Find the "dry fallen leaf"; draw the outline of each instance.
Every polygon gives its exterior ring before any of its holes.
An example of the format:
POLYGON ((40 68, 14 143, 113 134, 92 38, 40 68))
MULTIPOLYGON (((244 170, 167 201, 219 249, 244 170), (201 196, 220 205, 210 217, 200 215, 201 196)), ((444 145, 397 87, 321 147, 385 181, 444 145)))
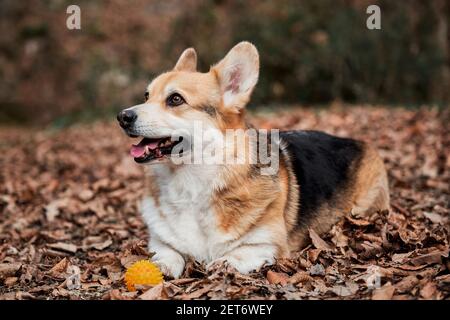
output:
POLYGON ((309 259, 311 263, 315 263, 319 257, 321 253, 324 250, 320 249, 310 249, 307 253, 308 259, 309 259))
POLYGON ((324 250, 332 250, 332 247, 321 238, 314 230, 310 228, 309 230, 309 234, 313 244, 317 249, 324 250))
POLYGON ((419 282, 419 280, 415 275, 411 275, 402 279, 402 280, 395 284, 396 291, 400 293, 403 293, 411 291, 419 282))
POLYGON ((78 198, 83 201, 86 202, 92 199, 94 196, 95 195, 93 191, 89 189, 84 189, 78 193, 78 198))
POLYGON ((56 242, 58 243, 48 244, 47 243, 47 247, 54 249, 60 250, 71 253, 75 253, 77 250, 77 246, 73 244, 69 243, 56 242))
POLYGON ((147 260, 148 258, 147 256, 135 255, 126 255, 120 259, 120 261, 123 267, 127 268, 131 266, 134 263, 141 260, 147 260))
POLYGON ((420 295, 425 299, 433 299, 434 296, 436 292, 436 286, 433 282, 429 282, 425 284, 425 285, 420 291, 420 295))
POLYGON ((103 250, 107 248, 113 243, 110 237, 108 236, 92 236, 84 239, 82 243, 82 247, 84 251, 86 251, 93 248, 97 250, 103 250))
POLYGON ((180 297, 180 299, 186 300, 197 299, 208 293, 210 291, 217 285, 214 284, 207 284, 202 288, 194 291, 188 294, 182 294, 180 297))
POLYGON ((424 212, 424 216, 430 220, 432 222, 438 224, 444 224, 447 219, 443 216, 439 214, 431 212, 424 212))
POLYGON ((420 255, 414 258, 410 259, 410 263, 416 266, 420 266, 432 264, 436 263, 440 263, 442 259, 442 257, 448 257, 448 251, 444 252, 439 251, 435 251, 428 254, 420 255))
POLYGON ((22 264, 20 263, 0 263, 0 280, 12 276, 21 268, 22 264))
POLYGON ((67 269, 70 264, 70 261, 66 258, 64 258, 61 260, 51 268, 48 272, 48 274, 54 277, 62 277, 63 274, 65 274, 67 269))
POLYGON ((395 290, 395 288, 396 287, 392 286, 389 282, 382 287, 374 290, 372 296, 372 300, 391 300, 395 290))
POLYGON ((308 273, 301 271, 295 274, 288 279, 288 283, 292 283, 293 284, 310 282, 314 280, 308 273))
POLYGON ((79 289, 81 286, 80 272, 80 268, 79 267, 74 265, 70 265, 67 269, 67 274, 68 274, 65 281, 66 286, 68 290, 72 290, 79 289))
POLYGON ((312 275, 317 275, 322 276, 326 274, 325 269, 322 264, 316 264, 312 266, 311 266, 309 270, 311 276, 312 275))
POLYGON ((413 253, 414 255, 414 251, 409 252, 405 253, 399 254, 401 253, 395 254, 394 253, 391 257, 391 260, 394 262, 399 263, 403 263, 410 260, 408 259, 413 253))
POLYGON ((334 286, 329 290, 331 291, 337 295, 337 296, 346 297, 354 295, 359 289, 359 287, 356 283, 350 282, 345 285, 338 285, 334 286))
POLYGON ((371 224, 370 222, 364 219, 359 219, 353 218, 350 216, 346 216, 346 219, 352 224, 358 226, 367 226, 371 224))
POLYGON ((128 300, 129 298, 123 293, 119 290, 118 289, 114 289, 110 291, 105 295, 103 297, 104 300, 128 300))
POLYGON ((10 287, 17 283, 18 279, 18 277, 9 277, 4 280, 4 285, 8 287, 10 287))
POLYGON ((348 246, 348 237, 344 235, 342 228, 336 225, 331 228, 330 233, 333 237, 332 236, 332 241, 336 247, 344 247, 348 246))
POLYGON ((287 274, 283 273, 276 272, 269 270, 266 275, 267 279, 270 284, 279 284, 283 286, 287 284, 289 277, 287 274))
POLYGON ((59 198, 61 199, 56 199, 52 201, 45 207, 45 211, 46 217, 49 222, 53 222, 60 212, 60 209, 62 209, 66 207, 70 204, 70 198, 59 198))
POLYGON ((163 283, 160 284, 155 286, 151 288, 138 297, 140 298, 138 299, 145 300, 152 300, 167 299, 168 297, 164 289, 164 287, 163 283))

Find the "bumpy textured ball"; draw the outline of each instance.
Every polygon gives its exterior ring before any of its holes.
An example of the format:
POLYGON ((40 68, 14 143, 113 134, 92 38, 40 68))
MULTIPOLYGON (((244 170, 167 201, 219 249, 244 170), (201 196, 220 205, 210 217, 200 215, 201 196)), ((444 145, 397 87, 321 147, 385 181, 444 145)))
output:
POLYGON ((163 280, 163 276, 161 272, 157 266, 153 263, 148 260, 141 260, 136 262, 128 268, 125 274, 125 282, 129 291, 136 291, 135 285, 155 285, 161 283, 163 280))

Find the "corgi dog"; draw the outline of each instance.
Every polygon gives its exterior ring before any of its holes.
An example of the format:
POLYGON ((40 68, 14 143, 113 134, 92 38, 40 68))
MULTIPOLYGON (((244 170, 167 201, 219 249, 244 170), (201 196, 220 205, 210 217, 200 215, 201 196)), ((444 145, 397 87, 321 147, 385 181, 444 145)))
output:
MULTIPOLYGON (((146 88, 144 103, 124 109, 117 116, 120 125, 127 135, 143 139, 129 151, 137 163, 145 164, 143 176, 146 182, 146 189, 141 208, 143 218, 149 229, 149 251, 154 252, 152 259, 161 269, 166 276, 177 278, 182 275, 187 259, 192 258, 211 268, 224 263, 245 274, 259 269, 264 265, 274 263, 277 258, 288 257, 307 243, 310 228, 320 234, 326 232, 345 214, 361 215, 389 209, 389 195, 387 175, 383 162, 373 147, 361 141, 338 137, 316 131, 293 131, 279 132, 279 137, 267 147, 279 152, 277 171, 270 174, 261 172, 265 166, 246 157, 242 163, 173 163, 176 158, 193 156, 192 148, 199 147, 200 155, 206 148, 196 145, 195 137, 190 140, 191 149, 173 151, 194 135, 194 124, 200 123, 204 129, 211 130, 216 137, 224 137, 227 130, 245 130, 251 128, 245 117, 245 108, 259 77, 259 55, 255 46, 248 42, 241 42, 232 48, 224 58, 205 73, 197 71, 197 54, 191 47, 183 52, 172 70, 156 77, 146 88), (185 136, 174 137, 174 131, 185 131, 185 136)), ((217 148, 233 158, 237 148, 225 142, 217 148)), ((244 141, 244 149, 259 145, 246 137, 244 141)))

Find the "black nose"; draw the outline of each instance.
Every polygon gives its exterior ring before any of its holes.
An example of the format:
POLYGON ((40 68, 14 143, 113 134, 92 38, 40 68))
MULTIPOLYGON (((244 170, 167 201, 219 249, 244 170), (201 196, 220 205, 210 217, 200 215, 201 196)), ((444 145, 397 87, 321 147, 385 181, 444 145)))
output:
POLYGON ((130 127, 133 124, 137 117, 137 115, 134 111, 130 110, 122 110, 117 116, 117 120, 118 120, 121 127, 125 129, 130 127))

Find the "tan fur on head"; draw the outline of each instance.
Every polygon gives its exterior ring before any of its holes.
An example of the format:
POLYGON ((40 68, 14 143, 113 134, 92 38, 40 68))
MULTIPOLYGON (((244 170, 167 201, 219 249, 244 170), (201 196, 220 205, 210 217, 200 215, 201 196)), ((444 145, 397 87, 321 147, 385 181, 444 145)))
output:
POLYGON ((182 54, 176 64, 174 68, 174 71, 176 71, 195 72, 197 68, 197 55, 195 49, 191 48, 187 48, 182 54))
POLYGON ((244 109, 258 80, 259 70, 259 56, 256 47, 248 42, 241 42, 231 49, 225 57, 211 68, 207 73, 197 72, 197 54, 193 48, 186 49, 179 58, 173 70, 162 74, 155 78, 147 87, 148 99, 145 103, 129 108, 137 114, 135 134, 148 137, 169 135, 175 130, 182 129, 192 133, 192 124, 195 120, 200 121, 204 124, 204 128, 216 128, 223 132, 227 129, 245 128, 244 109), (167 106, 166 102, 169 95, 174 92, 179 93, 185 101, 183 105, 173 108, 167 106))

